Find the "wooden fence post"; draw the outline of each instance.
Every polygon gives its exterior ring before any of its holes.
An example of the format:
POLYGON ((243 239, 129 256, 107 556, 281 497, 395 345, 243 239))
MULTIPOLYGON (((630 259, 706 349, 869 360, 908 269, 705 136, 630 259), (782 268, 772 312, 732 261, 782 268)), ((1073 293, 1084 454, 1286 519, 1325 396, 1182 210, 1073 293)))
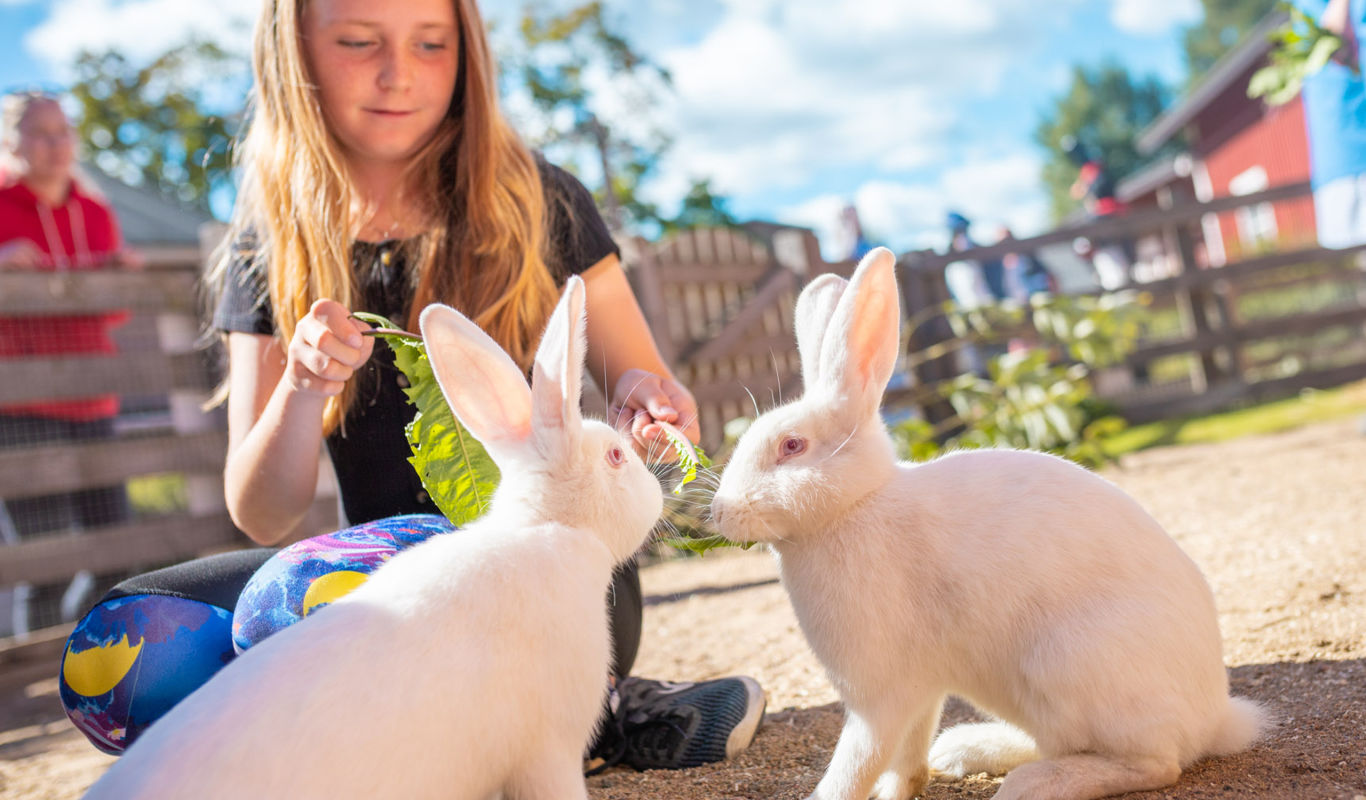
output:
POLYGON ((629 266, 628 276, 634 279, 631 283, 664 362, 672 369, 677 367, 679 344, 673 340, 669 319, 669 311, 664 299, 663 286, 658 267, 655 246, 640 237, 632 237, 621 242, 624 259, 629 266))
MULTIPOLYGON (((1183 328, 1192 339, 1202 339, 1214 331, 1209 312, 1208 291, 1200 282, 1190 281, 1177 290, 1175 297, 1183 328)), ((1163 235, 1169 252, 1175 256, 1178 275, 1193 277, 1198 267, 1195 255, 1194 243, 1187 220, 1175 220, 1163 226, 1163 235)), ((1213 345, 1205 345, 1197 351, 1198 357, 1191 367, 1192 391, 1197 394, 1207 391, 1211 385, 1221 382, 1223 376, 1213 345)), ((1165 209, 1170 209, 1183 199, 1171 188, 1162 190, 1158 204, 1165 209)))

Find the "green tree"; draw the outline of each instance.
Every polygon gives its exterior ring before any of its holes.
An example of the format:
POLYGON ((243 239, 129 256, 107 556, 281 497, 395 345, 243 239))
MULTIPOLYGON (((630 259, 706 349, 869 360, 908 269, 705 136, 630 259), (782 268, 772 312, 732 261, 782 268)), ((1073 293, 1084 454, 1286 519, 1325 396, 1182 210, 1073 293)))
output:
POLYGON ((696 180, 683 199, 681 210, 678 215, 672 219, 663 221, 663 228, 666 232, 703 227, 728 227, 737 225, 737 221, 727 208, 728 200, 712 192, 710 179, 696 180))
POLYGON ((101 53, 82 52, 75 64, 77 78, 70 91, 81 108, 76 130, 98 168, 131 184, 143 185, 208 212, 213 190, 230 186, 230 151, 236 120, 205 112, 205 90, 243 72, 246 65, 210 42, 189 41, 139 68, 114 49, 101 53))
POLYGON ((1277 0, 1202 0, 1204 12, 1202 21, 1184 30, 1183 40, 1188 72, 1188 83, 1193 84, 1199 81, 1218 60, 1235 45, 1275 7, 1277 0))
MULTIPOLYGON (((1071 197, 1069 191, 1080 170, 1063 150, 1063 137, 1072 136, 1089 153, 1103 161, 1114 180, 1118 180, 1142 165, 1145 160, 1136 150, 1135 141, 1139 133, 1160 115, 1168 100, 1168 91, 1161 81, 1151 76, 1136 81, 1122 65, 1108 63, 1096 68, 1074 66, 1072 84, 1066 93, 1056 98, 1052 108, 1042 116, 1035 130, 1035 139, 1047 154, 1042 176, 1049 195, 1054 218, 1060 220, 1079 207, 1079 201, 1071 197)), ((1151 159, 1166 155, 1180 145, 1173 143, 1151 159)))
MULTIPOLYGON (((523 83, 541 117, 538 130, 522 130, 534 146, 567 154, 562 160, 572 169, 577 158, 591 157, 604 178, 594 192, 612 230, 667 225, 656 206, 642 199, 641 192, 671 144, 671 138, 651 117, 662 96, 673 89, 669 71, 640 52, 611 25, 601 1, 591 0, 557 13, 537 3, 524 7, 519 26, 520 48, 504 58, 505 72, 523 83), (606 119, 594 89, 608 85, 622 101, 619 106, 630 109, 630 121, 606 119)), ((715 213, 720 207, 708 187, 704 193, 715 213)), ((684 215, 693 214, 697 208, 685 206, 684 215)))

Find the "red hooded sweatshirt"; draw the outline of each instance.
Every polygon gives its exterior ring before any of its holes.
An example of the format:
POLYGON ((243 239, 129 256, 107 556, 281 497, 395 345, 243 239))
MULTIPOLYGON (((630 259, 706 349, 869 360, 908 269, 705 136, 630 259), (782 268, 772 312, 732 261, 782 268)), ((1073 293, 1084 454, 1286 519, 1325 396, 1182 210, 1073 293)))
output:
MULTIPOLYGON (((47 205, 20 182, 0 187, 0 245, 18 239, 27 239, 46 255, 38 269, 52 271, 101 269, 111 265, 111 257, 123 248, 116 217, 108 206, 85 193, 73 182, 65 203, 56 207, 47 205)), ((81 315, 0 317, 0 359, 75 354, 109 354, 116 351, 110 330, 128 319, 127 312, 81 315)), ((30 415, 77 421, 111 417, 118 413, 118 395, 102 395, 77 400, 49 401, 0 408, 0 413, 30 415)))

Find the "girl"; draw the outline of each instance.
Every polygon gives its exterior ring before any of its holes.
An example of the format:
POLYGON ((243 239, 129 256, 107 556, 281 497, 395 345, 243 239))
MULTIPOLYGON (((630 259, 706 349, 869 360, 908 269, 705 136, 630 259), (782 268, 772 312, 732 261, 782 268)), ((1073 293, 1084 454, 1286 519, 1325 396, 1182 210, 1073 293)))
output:
MULTIPOLYGON (((344 520, 401 547, 380 520, 403 514, 409 539, 415 524, 441 529, 436 509, 409 463, 404 427, 413 415, 387 347, 377 349, 351 311, 377 312, 411 328, 424 305, 445 301, 473 318, 525 367, 567 276, 580 273, 587 284, 589 361, 621 424, 644 446, 660 435, 655 421, 679 422, 696 439, 696 404, 663 363, 624 276, 613 241, 582 184, 528 152, 499 112, 492 56, 475 0, 268 0, 255 35, 253 115, 241 149, 242 185, 230 239, 214 275, 221 294, 213 324, 227 336, 229 441, 225 480, 228 509, 237 525, 259 544, 288 542, 314 500, 320 446, 327 445, 336 472, 344 520)), ((729 678, 688 686, 627 677, 618 684, 612 716, 595 754, 641 768, 690 766, 727 757, 748 744, 762 716, 763 694, 750 678, 729 678)), ((198 562, 194 575, 177 566, 118 586, 105 603, 145 596, 156 602, 196 602, 206 592, 233 597, 271 552, 250 551, 198 562)), ((633 566, 618 576, 611 593, 617 675, 627 675, 638 643, 641 610, 639 579, 633 566)), ((93 625, 90 637, 78 627, 67 650, 117 639, 93 625)))

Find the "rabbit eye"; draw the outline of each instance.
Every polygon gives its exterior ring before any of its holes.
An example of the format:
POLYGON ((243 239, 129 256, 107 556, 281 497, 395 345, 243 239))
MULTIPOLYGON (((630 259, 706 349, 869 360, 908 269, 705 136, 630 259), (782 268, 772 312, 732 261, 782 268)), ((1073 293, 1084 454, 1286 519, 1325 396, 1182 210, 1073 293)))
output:
POLYGON ((606 457, 609 464, 614 467, 621 467, 625 462, 626 458, 624 450, 620 447, 614 446, 607 452, 606 457))
POLYGON ((795 456, 805 451, 807 446, 807 442, 804 438, 795 436, 784 438, 780 446, 780 460, 784 460, 790 457, 795 456))

